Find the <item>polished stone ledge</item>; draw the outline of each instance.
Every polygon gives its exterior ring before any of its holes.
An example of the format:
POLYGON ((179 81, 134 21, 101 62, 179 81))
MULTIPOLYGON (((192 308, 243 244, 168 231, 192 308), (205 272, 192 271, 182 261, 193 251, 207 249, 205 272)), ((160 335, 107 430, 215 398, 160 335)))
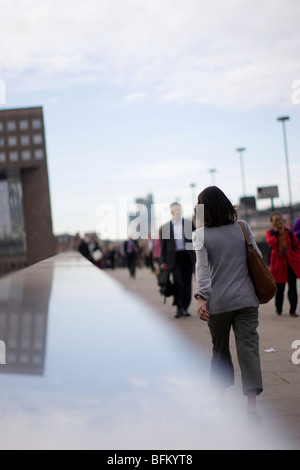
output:
POLYGON ((248 427, 243 413, 231 406, 226 409, 215 399, 209 384, 207 365, 202 362, 201 350, 193 346, 157 312, 127 291, 104 272, 96 268, 76 252, 58 255, 17 273, 7 276, 0 281, 0 339, 6 346, 6 365, 0 365, 0 449, 7 449, 191 449, 278 449, 278 442, 270 430, 259 431, 248 427))

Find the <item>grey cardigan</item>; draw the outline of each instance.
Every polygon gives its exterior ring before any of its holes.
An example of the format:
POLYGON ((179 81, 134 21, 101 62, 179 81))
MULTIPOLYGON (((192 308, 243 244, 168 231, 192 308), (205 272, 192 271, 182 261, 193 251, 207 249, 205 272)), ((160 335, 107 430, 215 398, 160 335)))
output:
MULTIPOLYGON (((248 273, 246 257, 246 246, 243 231, 236 221, 235 223, 218 227, 206 227, 196 230, 193 234, 193 244, 197 259, 196 266, 196 295, 201 295, 207 302, 207 307, 211 314, 218 314, 237 310, 248 307, 258 307, 259 303, 255 293, 253 285, 248 273)), ((256 250, 262 255, 254 239, 254 236, 248 224, 244 221, 242 221, 246 228, 252 242, 256 250)))

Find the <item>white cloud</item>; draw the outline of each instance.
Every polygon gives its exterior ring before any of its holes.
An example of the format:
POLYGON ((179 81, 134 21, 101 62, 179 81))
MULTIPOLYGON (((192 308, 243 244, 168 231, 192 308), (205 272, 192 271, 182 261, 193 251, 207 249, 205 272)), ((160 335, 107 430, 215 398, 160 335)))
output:
POLYGON ((140 164, 138 167, 132 168, 128 171, 120 171, 120 173, 114 173, 106 179, 111 180, 119 180, 136 179, 141 180, 145 179, 147 180, 151 179, 160 180, 164 179, 168 180, 178 178, 182 178, 183 175, 196 173, 197 172, 202 171, 207 168, 203 163, 199 162, 185 160, 181 162, 175 161, 169 160, 171 161, 164 161, 158 162, 154 164, 140 164))
POLYGON ((1 20, 0 47, 1 64, 0 75, 15 83, 16 77, 26 85, 52 87, 65 86, 72 81, 95 81, 127 90, 126 102, 142 98, 139 92, 131 91, 151 88, 151 95, 157 100, 170 102, 208 104, 243 108, 288 103, 291 99, 290 82, 299 78, 298 58, 300 34, 298 24, 300 4, 293 0, 242 0, 213 0, 209 2, 193 0, 89 0, 83 2, 76 0, 17 0, 13 2, 2 2, 0 9, 1 20))
POLYGON ((140 102, 144 100, 146 96, 146 93, 141 92, 137 92, 135 93, 131 93, 125 96, 124 100, 127 102, 131 103, 132 102, 140 102))

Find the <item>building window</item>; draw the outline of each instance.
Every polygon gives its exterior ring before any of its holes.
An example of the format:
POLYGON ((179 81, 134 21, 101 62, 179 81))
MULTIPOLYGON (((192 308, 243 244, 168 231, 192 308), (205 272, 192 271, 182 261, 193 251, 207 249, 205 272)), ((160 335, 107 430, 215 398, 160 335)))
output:
POLYGON ((1 152, 0 155, 0 163, 4 163, 6 160, 6 158, 5 153, 1 152))
POLYGON ((39 351, 43 351, 44 345, 44 343, 43 342, 38 340, 37 338, 34 342, 34 350, 39 351))
POLYGON ((28 364, 29 362, 29 355, 27 354, 21 354, 20 357, 20 363, 24 364, 28 364))
POLYGON ((7 124, 7 130, 10 131, 16 131, 16 122, 14 121, 8 121, 7 124))
POLYGON ((15 162, 18 161, 18 152, 10 152, 9 154, 9 158, 11 162, 15 162))
POLYGON ((42 356, 38 355, 34 355, 33 358, 33 364, 36 365, 40 365, 43 363, 43 359, 42 356))
POLYGON ((8 138, 8 145, 11 146, 17 146, 17 138, 16 136, 12 136, 8 138))
POLYGON ((25 146, 26 145, 30 145, 30 137, 28 135, 25 135, 21 136, 21 145, 25 146))
POLYGON ((7 361, 9 364, 16 363, 17 359, 17 358, 16 354, 12 353, 8 353, 7 356, 7 361))
POLYGON ((0 122, 0 132, 3 132, 4 131, 4 127, 3 122, 0 122))
POLYGON ((4 148, 3 147, 5 146, 5 142, 4 138, 0 138, 0 147, 4 148))
POLYGON ((36 160, 42 160, 44 157, 44 151, 41 149, 37 150, 35 150, 34 155, 36 160))
POLYGON ((27 161, 31 160, 31 152, 26 150, 27 151, 22 151, 22 159, 23 161, 27 161))
POLYGON ((33 129, 41 129, 42 125, 41 124, 41 119, 33 119, 32 121, 32 125, 33 129))
POLYGON ((28 120, 21 120, 19 123, 20 130, 25 131, 23 130, 28 130, 29 128, 29 124, 28 120))
POLYGON ((42 136, 41 134, 35 134, 33 137, 33 143, 36 145, 41 145, 43 141, 42 136))

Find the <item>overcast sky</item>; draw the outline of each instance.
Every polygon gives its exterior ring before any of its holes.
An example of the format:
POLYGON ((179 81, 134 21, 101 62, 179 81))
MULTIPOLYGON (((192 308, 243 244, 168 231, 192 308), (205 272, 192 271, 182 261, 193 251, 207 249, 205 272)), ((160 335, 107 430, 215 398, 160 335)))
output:
MULTIPOLYGON (((277 205, 289 202, 282 128, 276 117, 288 114, 287 133, 293 202, 300 202, 300 2, 295 0, 102 0, 2 0, 0 6, 0 78, 6 85, 6 108, 43 105, 45 118, 54 233, 95 231, 97 224, 97 208, 103 204, 117 205, 120 197, 127 196, 129 203, 152 192, 156 203, 167 204, 178 198, 185 204, 192 203, 191 183, 196 183, 196 194, 212 183, 210 169, 216 169, 215 182, 235 204, 243 194, 240 163, 236 147, 245 147, 244 160, 246 195, 256 195, 256 187, 278 185, 280 197, 274 201, 277 205)), ((258 201, 258 207, 262 207, 267 201, 258 201)))

